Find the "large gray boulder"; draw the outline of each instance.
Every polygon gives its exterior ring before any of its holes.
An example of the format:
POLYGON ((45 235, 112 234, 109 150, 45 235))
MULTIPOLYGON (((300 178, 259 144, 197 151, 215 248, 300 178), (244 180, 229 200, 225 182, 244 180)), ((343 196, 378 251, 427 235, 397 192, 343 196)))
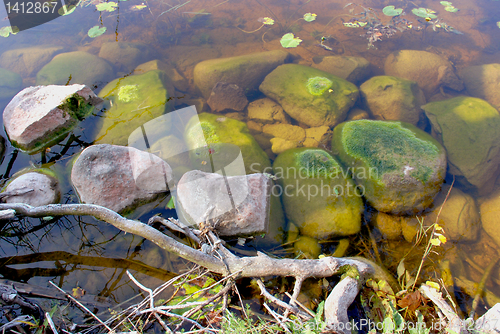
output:
POLYGON ((102 144, 88 147, 80 155, 74 164, 71 173, 71 180, 82 203, 101 205, 121 214, 127 214, 142 205, 152 202, 166 194, 172 186, 172 170, 167 163, 155 155, 130 147, 102 144))
POLYGON ((98 104, 100 101, 88 86, 75 84, 68 86, 58 86, 54 85, 29 87, 18 93, 5 108, 3 114, 3 122, 7 134, 13 146, 30 153, 36 152, 53 144, 60 140, 84 118, 93 110, 93 105, 98 104))
POLYGON ((0 66, 17 73, 24 77, 29 77, 34 75, 58 53, 62 51, 64 47, 58 46, 46 46, 42 45, 40 46, 36 46, 5 51, 0 57, 0 66))
POLYGON ((242 236, 266 233, 269 224, 271 181, 268 177, 260 173, 241 176, 224 176, 214 173, 206 173, 198 170, 194 170, 184 174, 177 186, 177 209, 180 217, 186 224, 200 226, 209 218, 217 222, 215 228, 219 235, 226 236, 242 236))
POLYGON ((488 102, 498 110, 500 110, 500 91, 499 87, 500 77, 500 64, 496 63, 492 64, 488 64, 476 66, 470 66, 463 69, 460 74, 461 77, 464 82, 467 92, 471 95, 485 100, 488 102))
POLYGON ((289 116, 302 123, 313 127, 322 126, 327 126, 332 127, 343 121, 346 117, 348 111, 354 104, 358 98, 359 92, 355 85, 343 79, 333 75, 311 67, 294 64, 286 64, 278 67, 268 75, 259 87, 260 91, 270 98, 278 102, 289 116))
POLYGON ((105 83, 109 82, 114 74, 112 67, 106 60, 91 54, 81 51, 62 53, 57 55, 37 73, 37 85, 44 85, 55 84, 62 85, 78 83, 92 87, 97 86, 101 87, 105 83))
POLYGON ((386 59, 384 69, 386 75, 398 77, 417 82, 428 98, 438 92, 441 86, 447 87, 457 91, 464 90, 464 84, 455 74, 452 64, 446 59, 436 54, 424 51, 412 50, 400 50, 389 55, 386 59))
POLYGON ((206 99, 210 96, 212 89, 217 82, 224 82, 237 85, 244 90, 257 90, 259 85, 267 74, 280 65, 283 64, 288 56, 287 52, 280 50, 263 52, 227 58, 220 58, 203 61, 197 64, 194 69, 194 84, 201 92, 206 99))
POLYGON ((419 87, 416 82, 390 76, 375 76, 363 83, 360 87, 361 98, 365 106, 371 113, 375 119, 401 121, 415 125, 423 121, 424 116, 420 106, 426 103, 425 97, 422 91, 419 87))
POLYGON ((50 204, 55 204, 59 202, 61 195, 58 181, 54 174, 49 170, 38 170, 22 174, 10 181, 4 191, 7 192, 12 192, 17 190, 32 189, 33 191, 28 192, 15 196, 9 196, 5 198, 5 203, 22 203, 34 206, 42 206, 50 204))

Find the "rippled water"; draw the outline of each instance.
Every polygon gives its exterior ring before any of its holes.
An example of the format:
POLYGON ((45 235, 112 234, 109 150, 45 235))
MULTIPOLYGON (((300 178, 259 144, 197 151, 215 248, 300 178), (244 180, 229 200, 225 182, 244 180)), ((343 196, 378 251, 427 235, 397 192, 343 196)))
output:
MULTIPOLYGON (((109 12, 96 10, 99 0, 87 0, 80 3, 75 12, 5 38, 0 36, 0 52, 28 46, 43 45, 63 46, 66 51, 85 51, 96 55, 103 43, 116 41, 139 42, 147 45, 151 51, 150 59, 167 59, 192 83, 194 65, 203 60, 239 55, 282 48, 279 41, 283 33, 291 31, 303 40, 299 47, 287 49, 294 57, 294 62, 306 65, 312 64, 315 57, 335 54, 364 57, 374 65, 374 75, 383 74, 383 64, 388 54, 397 50, 408 49, 424 50, 441 55, 450 60, 457 70, 470 65, 500 63, 500 2, 487 0, 454 0, 453 5, 460 10, 454 13, 445 11, 439 1, 366 1, 358 4, 377 12, 383 20, 382 8, 391 4, 406 8, 423 7, 439 10, 439 17, 462 34, 434 30, 409 13, 405 16, 422 30, 411 29, 374 43, 377 48, 370 48, 361 28, 349 28, 342 23, 351 20, 349 8, 344 8, 348 1, 311 0, 307 1, 229 0, 221 1, 181 0, 120 1, 116 10, 109 12), (97 25, 108 29, 103 35, 93 38, 88 37, 88 30, 97 25), (311 23, 302 20, 303 13, 317 13, 317 19, 311 23), (272 27, 261 24, 263 17, 271 17, 276 21, 272 27), (321 37, 325 37, 324 43, 328 48, 321 47, 321 37)), ((50 220, 26 219, 13 223, 0 222, 0 274, 7 279, 45 286, 48 280, 53 280, 68 291, 78 285, 91 294, 109 297, 112 302, 121 302, 139 292, 124 274, 127 268, 140 273, 136 276, 146 285, 154 286, 186 267, 186 263, 138 237, 121 233, 117 230, 93 219, 70 217, 50 220)), ((27 155, 8 146, 0 168, 4 180, 20 170, 32 165, 49 167, 60 175, 64 194, 61 203, 69 203, 77 201, 68 179, 71 157, 93 141, 96 119, 103 114, 97 113, 80 124, 74 132, 49 152, 27 155)), ((480 282, 481 272, 497 254, 498 248, 485 233, 481 232, 480 239, 474 243, 455 245, 450 243, 441 253, 450 252, 462 259, 463 267, 459 275, 468 275, 469 281, 480 282)), ((373 235, 374 243, 367 235, 352 238, 350 254, 378 255, 389 269, 394 270, 402 256, 411 249, 411 244, 401 241, 387 241, 373 235)), ((172 210, 157 209, 156 211, 136 213, 144 221, 154 213, 161 212, 165 215, 174 215, 172 210)), ((190 90, 175 103, 181 108, 185 100, 198 98, 194 90, 190 90)), ((500 296, 500 282, 495 278, 487 283, 487 288, 500 296)), ((24 87, 36 84, 34 76, 22 78, 24 87)), ((118 71, 108 81, 128 75, 118 71)), ((410 262, 419 263, 420 253, 413 256, 410 262)), ((10 99, 0 100, 0 107, 4 108, 10 99)), ((3 20, 0 25, 7 26, 9 20, 3 20)), ((499 277, 497 268, 491 276, 499 277)), ((104 87, 103 83, 98 85, 96 91, 104 87)))

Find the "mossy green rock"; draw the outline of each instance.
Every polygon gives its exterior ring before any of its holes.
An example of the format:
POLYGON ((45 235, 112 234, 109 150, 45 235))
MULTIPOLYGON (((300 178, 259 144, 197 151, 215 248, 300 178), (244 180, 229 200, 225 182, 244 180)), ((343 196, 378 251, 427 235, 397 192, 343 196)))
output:
POLYGON ((247 125, 240 121, 226 117, 216 115, 207 113, 202 113, 190 120, 185 128, 184 137, 187 147, 190 152, 192 167, 207 172, 212 172, 210 164, 210 157, 205 156, 204 152, 207 145, 213 150, 212 156, 212 160, 217 162, 217 164, 228 165, 236 159, 239 152, 235 151, 234 144, 238 147, 241 153, 244 162, 245 170, 247 174, 263 172, 271 166, 269 159, 266 154, 249 132, 247 125), (201 125, 202 132, 199 131, 201 125))
POLYGON ((470 97, 458 97, 438 102, 432 102, 422 106, 431 123, 432 129, 432 135, 440 141, 446 149, 448 156, 449 172, 454 175, 465 177, 469 183, 479 188, 483 187, 497 175, 500 162, 500 116, 497 110, 484 100, 470 97))
POLYGON ((22 77, 18 74, 2 68, 0 68, 0 99, 9 99, 16 95, 20 91, 22 87, 22 77))
POLYGON ((330 154, 323 150, 315 148, 294 148, 281 153, 274 162, 273 169, 279 183, 286 215, 291 222, 299 228, 302 235, 320 239, 336 236, 343 236, 358 233, 361 226, 361 214, 364 208, 361 197, 355 189, 356 185, 350 177, 342 171, 341 167, 338 163, 330 154))
POLYGON ((420 212, 429 206, 440 189, 446 173, 446 154, 444 148, 434 139, 430 135, 410 124, 401 122, 358 120, 343 123, 335 127, 332 142, 332 150, 337 154, 344 165, 352 174, 361 191, 369 203, 379 211, 396 214, 408 214, 420 212))
MULTIPOLYGON (((105 116, 98 126, 99 130, 95 138, 95 143, 128 146, 128 138, 132 132, 142 125, 165 113, 170 111, 169 92, 174 91, 165 73, 158 70, 154 70, 140 75, 134 75, 114 80, 104 87, 99 94, 100 97, 110 102, 110 108, 106 111, 105 116)), ((165 131, 169 131, 168 127, 165 131)))
POLYGON ((105 60, 101 58, 83 51, 76 51, 57 55, 37 73, 37 85, 43 85, 56 84, 60 85, 71 84, 84 84, 90 87, 99 86, 113 78, 113 70, 110 64, 105 60))
MULTIPOLYGON (((202 113, 193 118, 185 125, 184 140, 189 151, 192 168, 213 173, 211 161, 218 171, 222 167, 227 167, 235 160, 240 152, 243 159, 246 174, 256 173, 271 172, 271 165, 268 157, 250 133, 246 124, 238 120, 207 113, 202 113), (207 144, 212 156, 207 156, 207 144), (235 149, 235 144, 240 150, 235 149)), ((258 244, 264 246, 274 246, 282 243, 284 232, 284 215, 279 198, 271 195, 269 226, 268 232, 264 239, 258 239, 258 244)), ((226 175, 232 175, 231 172, 240 170, 230 168, 225 168, 226 175)))
POLYGON ((487 64, 475 66, 470 66, 463 69, 460 74, 461 77, 464 82, 467 92, 472 96, 486 100, 488 102, 498 110, 500 110, 500 91, 498 87, 500 80, 500 63, 494 63, 492 64, 487 64))
POLYGON ((391 76, 375 76, 363 83, 360 87, 361 97, 364 104, 374 117, 375 119, 384 120, 395 120, 409 123, 416 125, 424 119, 424 116, 420 106, 426 103, 424 94, 416 82, 391 76))
POLYGON ((281 49, 271 51, 256 53, 240 56, 225 58, 212 59, 200 62, 194 67, 194 84, 201 92, 204 97, 208 98, 215 84, 219 82, 224 82, 237 85, 244 90, 256 90, 266 75, 278 66, 284 63, 289 54, 281 49))
POLYGON ((266 96, 278 102, 283 108, 286 113, 296 120, 313 127, 326 125, 331 127, 345 120, 348 111, 358 99, 359 91, 355 85, 343 79, 317 69, 305 66, 293 64, 286 64, 278 67, 267 76, 259 88, 266 96))

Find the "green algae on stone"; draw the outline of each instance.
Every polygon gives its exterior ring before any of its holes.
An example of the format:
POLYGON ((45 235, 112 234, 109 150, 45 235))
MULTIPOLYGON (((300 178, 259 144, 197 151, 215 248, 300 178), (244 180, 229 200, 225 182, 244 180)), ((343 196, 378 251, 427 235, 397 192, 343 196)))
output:
POLYGON ((267 168, 269 169, 271 165, 267 156, 250 133, 246 124, 237 120, 208 113, 203 113, 193 118, 187 123, 184 134, 184 137, 187 147, 190 152, 191 161, 194 168, 211 172, 210 167, 210 156, 203 156, 204 152, 208 152, 207 145, 211 153, 204 153, 212 155, 213 161, 219 161, 218 164, 229 164, 235 160, 239 153, 235 146, 241 151, 246 174, 263 172, 267 168))
POLYGON ((397 214, 419 212, 429 206, 438 192, 444 179, 446 168, 446 157, 444 148, 428 134, 408 123, 365 120, 344 122, 335 128, 332 143, 332 149, 338 154, 341 161, 353 176, 368 202, 379 211, 397 214))
POLYGON ((66 99, 62 104, 58 106, 58 108, 69 114, 76 120, 82 121, 86 117, 94 110, 94 106, 89 103, 84 97, 76 93, 66 98, 66 99))
MULTIPOLYGON (((268 75, 259 87, 260 91, 280 104, 285 112, 297 121, 313 127, 322 126, 333 126, 345 120, 348 110, 353 106, 359 95, 359 91, 355 85, 341 78, 317 69, 311 67, 294 64, 285 64, 278 67, 268 75), (324 78, 332 82, 323 94, 317 95, 311 94, 308 85, 309 80, 316 78, 324 78)), ((312 93, 319 93, 321 89, 329 85, 324 86, 317 82, 312 93)), ((315 80, 312 81, 314 87, 315 80)))
MULTIPOLYGON (((110 101, 110 107, 105 113, 104 117, 98 126, 99 130, 95 138, 95 142, 99 144, 110 144, 127 146, 128 142, 128 138, 132 132, 142 125, 170 111, 170 106, 169 97, 173 90, 172 86, 165 73, 158 70, 153 70, 140 75, 134 75, 114 80, 104 87, 99 94, 102 99, 110 101)), ((167 134, 171 124, 166 124, 165 133, 167 134)))
POLYGON ((319 96, 326 92, 327 90, 331 88, 333 82, 327 78, 323 77, 312 77, 314 78, 309 78, 306 85, 308 90, 310 94, 319 96))
POLYGON ((479 188, 491 183, 498 174, 498 167, 500 163, 500 116, 497 110, 484 100, 471 97, 457 97, 447 100, 428 103, 422 107, 431 123, 433 136, 438 139, 447 150, 449 166, 449 172, 454 175, 465 177, 469 183, 479 188))
POLYGON ((286 215, 291 222, 298 227, 302 235, 320 239, 336 236, 344 236, 358 233, 361 226, 361 214, 364 208, 361 196, 357 191, 355 183, 347 174, 343 172, 335 159, 325 151, 317 148, 294 148, 281 153, 274 162, 273 167, 274 174, 278 179, 279 186, 286 215))

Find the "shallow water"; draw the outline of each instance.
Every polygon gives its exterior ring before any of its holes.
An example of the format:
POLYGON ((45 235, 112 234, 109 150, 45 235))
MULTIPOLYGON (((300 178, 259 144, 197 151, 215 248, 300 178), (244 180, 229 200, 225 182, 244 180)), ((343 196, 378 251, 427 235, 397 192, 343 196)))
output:
MULTIPOLYGON (((155 0, 141 2, 130 0, 118 2, 118 9, 112 12, 100 12, 96 10, 97 1, 84 1, 73 13, 0 40, 0 52, 28 46, 53 45, 64 47, 66 52, 79 50, 97 54, 102 43, 116 41, 137 42, 149 45, 152 59, 168 59, 192 83, 193 67, 202 60, 239 55, 262 51, 282 49, 279 40, 284 32, 292 31, 303 40, 299 47, 287 49, 294 57, 294 63, 310 65, 315 57, 335 54, 364 57, 374 65, 374 75, 383 74, 383 65, 387 55, 397 50, 408 49, 424 50, 447 57, 458 70, 470 65, 500 63, 500 30, 496 23, 500 18, 500 2, 487 0, 456 0, 452 4, 461 11, 454 13, 444 11, 438 1, 398 1, 396 6, 412 8, 416 6, 435 9, 444 21, 464 34, 448 33, 442 30, 436 32, 408 12, 405 16, 423 29, 398 32, 392 37, 375 43, 376 48, 368 48, 362 28, 348 28, 341 23, 350 19, 348 8, 344 9, 348 1, 331 1, 319 0, 299 1, 233 0, 199 1, 155 0), (103 35, 93 38, 88 37, 87 31, 96 25, 108 28, 103 35), (317 19, 311 23, 300 19, 306 12, 317 13, 317 19), (262 26, 258 19, 271 16, 275 21, 275 26, 262 26), (321 36, 327 37, 325 43, 332 51, 319 46, 321 36)), ((66 290, 79 286, 90 294, 110 297, 113 302, 123 302, 139 291, 125 275, 125 269, 130 268, 145 285, 152 287, 187 267, 185 262, 156 248, 153 244, 138 237, 121 233, 114 228, 90 218, 63 218, 57 220, 25 219, 19 222, 1 223, 0 258, 0 272, 3 278, 46 286, 48 280, 53 280, 66 290)), ((4 180, 23 168, 34 166, 48 167, 60 174, 63 196, 61 203, 78 202, 68 179, 68 171, 72 157, 94 141, 96 120, 104 113, 97 111, 77 127, 70 136, 47 152, 30 155, 16 151, 9 144, 0 168, 4 180)), ((466 244, 449 243, 439 253, 455 254, 463 260, 464 268, 451 270, 467 276, 470 281, 479 282, 482 277, 478 269, 484 268, 497 256, 499 249, 483 230, 477 242, 466 244)), ((401 241, 386 241, 375 232, 373 237, 380 257, 388 268, 395 271, 400 259, 411 248, 411 244, 401 241)), ((349 254, 377 255, 365 232, 364 237, 353 237, 349 254)), ((388 20, 382 13, 382 8, 391 3, 384 1, 367 1, 358 4, 376 11, 382 20, 388 20)), ((135 214, 144 221, 157 212, 175 216, 174 210, 164 210, 165 203, 152 211, 135 214)), ((178 108, 184 107, 184 101, 200 97, 191 89, 175 100, 178 108)), ((500 281, 493 279, 488 281, 487 288, 500 296, 500 281)), ((36 77, 23 77, 23 87, 35 85, 36 77)), ((421 253, 416 253, 406 266, 419 264, 421 253)), ((107 82, 129 74, 118 70, 107 82)), ((0 100, 0 107, 4 107, 10 99, 0 100)), ((433 263, 424 274, 432 275, 433 263)), ((96 87, 96 92, 105 86, 103 82, 96 87)), ((491 277, 498 277, 499 271, 495 269, 491 277)), ((8 20, 3 20, 0 26, 8 26, 8 20)), ((372 213, 368 209, 365 219, 372 213)), ((469 192, 477 199, 477 193, 469 192)), ((361 11, 358 6, 354 13, 361 11)))

